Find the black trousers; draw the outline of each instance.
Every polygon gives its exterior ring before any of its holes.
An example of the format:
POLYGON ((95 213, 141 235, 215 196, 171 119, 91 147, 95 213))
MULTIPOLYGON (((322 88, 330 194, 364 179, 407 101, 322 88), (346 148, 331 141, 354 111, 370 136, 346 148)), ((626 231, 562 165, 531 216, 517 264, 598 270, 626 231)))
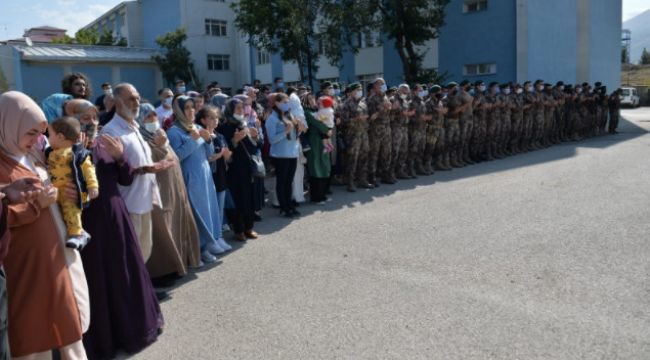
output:
POLYGON ((0 360, 6 360, 10 359, 10 352, 8 338, 8 304, 6 286, 6 281, 3 269, 0 266, 0 360))
POLYGON ((298 158, 273 158, 273 162, 276 170, 276 193, 281 210, 285 211, 289 211, 293 209, 292 200, 292 188, 293 180, 297 166, 298 158))
POLYGON ((235 209, 232 211, 228 211, 228 217, 233 227, 233 231, 237 234, 253 229, 254 223, 254 184, 250 179, 246 180, 242 179, 242 181, 234 182, 229 182, 229 190, 235 205, 235 209))
POLYGON ((310 177, 310 200, 313 202, 320 202, 326 200, 326 193, 328 188, 329 182, 329 178, 322 178, 310 177))

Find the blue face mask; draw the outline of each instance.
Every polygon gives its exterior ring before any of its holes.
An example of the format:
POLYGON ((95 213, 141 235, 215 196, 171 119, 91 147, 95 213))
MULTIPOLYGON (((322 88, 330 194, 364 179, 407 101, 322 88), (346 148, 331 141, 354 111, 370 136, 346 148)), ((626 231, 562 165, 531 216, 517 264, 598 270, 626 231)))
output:
POLYGON ((336 96, 339 96, 340 94, 340 89, 335 89, 334 91, 336 96))
POLYGON ((284 83, 282 82, 280 82, 277 84, 277 88, 284 88, 284 83))
POLYGON ((178 93, 185 93, 186 89, 185 85, 177 88, 178 93))
POLYGON ((475 91, 472 87, 472 89, 470 89, 469 94, 473 96, 475 95, 475 91))
POLYGON ((283 112, 288 112, 289 110, 289 104, 287 103, 282 103, 279 105, 279 109, 283 112))
POLYGON ((385 93, 387 90, 387 85, 383 84, 384 85, 381 85, 380 89, 382 93, 385 93))

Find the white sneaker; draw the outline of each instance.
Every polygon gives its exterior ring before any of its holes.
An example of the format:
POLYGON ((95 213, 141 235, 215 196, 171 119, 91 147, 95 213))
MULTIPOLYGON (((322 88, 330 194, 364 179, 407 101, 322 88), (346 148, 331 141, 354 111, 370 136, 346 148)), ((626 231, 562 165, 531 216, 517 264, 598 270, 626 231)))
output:
POLYGON ((206 250, 210 253, 214 255, 216 255, 224 253, 226 250, 221 247, 216 241, 213 241, 206 245, 206 250))
POLYGON ((216 263, 218 260, 218 258, 211 254, 208 250, 204 250, 201 255, 201 261, 205 264, 209 264, 216 263))
POLYGON ((232 250, 232 247, 227 243, 223 237, 217 240, 217 244, 226 251, 228 251, 232 250))

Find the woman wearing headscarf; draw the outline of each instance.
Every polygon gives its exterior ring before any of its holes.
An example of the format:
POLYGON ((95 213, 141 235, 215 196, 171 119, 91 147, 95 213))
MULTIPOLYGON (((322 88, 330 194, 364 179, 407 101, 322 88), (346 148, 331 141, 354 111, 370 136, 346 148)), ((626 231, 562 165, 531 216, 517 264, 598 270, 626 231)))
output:
POLYGON ((44 190, 37 198, 26 203, 8 206, 8 224, 13 238, 4 264, 7 277, 7 287, 9 299, 9 339, 12 357, 16 360, 29 355, 31 359, 50 359, 52 349, 58 349, 64 359, 85 359, 86 355, 81 339, 88 322, 87 291, 81 260, 77 251, 63 248, 65 229, 56 203, 57 191, 49 182, 45 168, 43 153, 33 147, 47 127, 47 121, 41 109, 25 94, 13 90, 0 95, 0 183, 9 183, 23 177, 39 179, 44 190))
POLYGON ((88 100, 76 99, 65 104, 66 115, 73 116, 79 120, 88 141, 87 146, 92 152, 92 157, 101 191, 99 196, 82 213, 82 223, 92 239, 81 253, 88 282, 92 322, 83 339, 89 359, 105 359, 112 358, 119 352, 136 353, 156 341, 159 331, 163 325, 163 318, 141 254, 138 240, 125 204, 118 189, 118 185, 129 186, 138 172, 131 168, 123 154, 123 147, 120 141, 107 135, 95 139, 94 133, 98 123, 97 110, 88 100))
POLYGON ((254 224, 254 217, 253 188, 254 181, 251 166, 250 154, 255 154, 258 145, 250 136, 250 132, 245 119, 243 102, 237 99, 232 99, 227 102, 224 114, 224 124, 218 127, 218 131, 222 134, 232 153, 231 159, 228 165, 227 176, 228 190, 235 204, 235 208, 229 217, 236 240, 241 241, 248 239, 256 239, 259 235, 253 230, 254 224))
POLYGON ((62 116, 64 112, 65 103, 74 98, 72 95, 66 94, 55 93, 45 98, 41 104, 44 113, 48 123, 50 123, 56 119, 62 116))
MULTIPOLYGON (((305 110, 304 114, 308 125, 308 129, 307 136, 312 150, 306 154, 310 183, 310 200, 315 203, 322 204, 327 200, 326 191, 331 172, 331 160, 330 153, 323 151, 323 138, 331 135, 332 131, 323 121, 317 120, 314 114, 319 110, 316 99, 313 94, 308 93, 302 96, 302 105, 305 110)), ((323 97, 330 99, 329 97, 323 97)))
POLYGON ((152 157, 154 162, 165 160, 173 162, 173 166, 166 170, 157 173, 156 177, 160 191, 163 208, 154 207, 152 222, 154 244, 151 256, 147 263, 147 267, 152 278, 173 274, 184 276, 187 272, 187 267, 197 268, 201 263, 200 256, 199 235, 186 190, 184 186, 177 186, 184 183, 180 162, 170 146, 164 131, 160 127, 154 107, 147 102, 140 105, 140 113, 136 120, 143 139, 148 142, 152 150, 152 157))
POLYGON ((214 152, 211 135, 207 130, 197 127, 194 123, 195 111, 193 99, 183 95, 177 98, 174 108, 174 125, 167 131, 170 144, 180 161, 183 176, 199 234, 201 250, 201 258, 204 263, 213 263, 217 261, 216 255, 229 250, 230 246, 218 238, 221 231, 220 210, 208 158, 214 152))

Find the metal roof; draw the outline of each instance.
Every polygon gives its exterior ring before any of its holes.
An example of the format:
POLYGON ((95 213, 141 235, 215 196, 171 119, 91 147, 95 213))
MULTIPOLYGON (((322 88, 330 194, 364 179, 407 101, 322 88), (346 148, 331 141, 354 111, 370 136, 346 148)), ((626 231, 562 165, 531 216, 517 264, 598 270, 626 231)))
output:
POLYGON ((97 46, 75 45, 51 44, 34 44, 32 47, 25 44, 17 44, 13 46, 20 53, 23 60, 56 61, 73 61, 96 62, 129 62, 152 63, 152 57, 157 51, 153 49, 112 46, 97 46))

